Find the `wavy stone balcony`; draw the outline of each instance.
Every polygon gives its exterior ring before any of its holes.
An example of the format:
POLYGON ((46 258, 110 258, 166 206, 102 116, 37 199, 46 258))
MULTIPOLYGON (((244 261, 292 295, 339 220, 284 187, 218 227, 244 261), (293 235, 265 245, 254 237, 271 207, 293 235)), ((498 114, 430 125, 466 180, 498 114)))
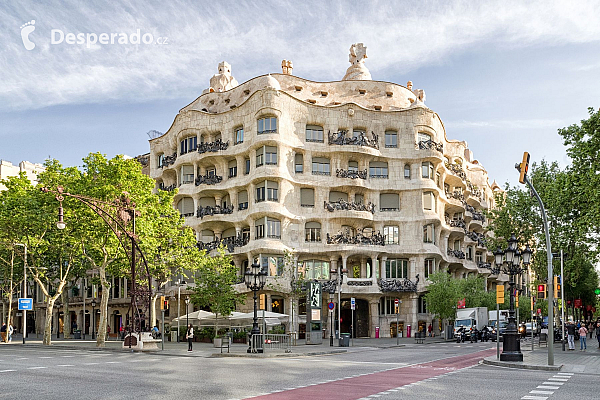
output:
POLYGON ((373 215, 375 212, 375 205, 370 202, 366 204, 353 202, 349 202, 342 199, 336 202, 324 201, 324 207, 327 211, 332 212, 339 210, 360 211, 364 211, 371 212, 373 215))
POLYGON ((328 144, 343 145, 347 145, 364 146, 371 147, 375 149, 379 149, 378 135, 371 131, 371 138, 368 138, 366 134, 361 132, 358 136, 347 136, 348 131, 344 130, 339 131, 334 133, 328 132, 328 144))

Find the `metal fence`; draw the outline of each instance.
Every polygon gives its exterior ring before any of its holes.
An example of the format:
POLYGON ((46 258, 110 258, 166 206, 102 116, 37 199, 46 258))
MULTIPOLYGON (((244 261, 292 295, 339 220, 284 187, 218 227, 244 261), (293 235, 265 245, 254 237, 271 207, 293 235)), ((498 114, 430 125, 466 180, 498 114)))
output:
POLYGON ((291 334, 256 334, 252 335, 251 342, 251 349, 252 353, 265 353, 269 351, 278 350, 284 350, 285 353, 290 353, 292 352, 291 348, 293 339, 291 334))

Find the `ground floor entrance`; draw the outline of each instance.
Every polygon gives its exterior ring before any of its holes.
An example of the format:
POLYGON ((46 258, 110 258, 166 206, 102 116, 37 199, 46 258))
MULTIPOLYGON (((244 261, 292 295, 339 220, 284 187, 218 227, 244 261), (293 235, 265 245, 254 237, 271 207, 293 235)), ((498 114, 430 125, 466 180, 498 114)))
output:
POLYGON ((341 315, 341 333, 352 333, 352 337, 369 337, 369 304, 367 300, 356 299, 356 304, 354 312, 354 320, 352 320, 351 300, 342 298, 342 306, 340 311, 341 315))

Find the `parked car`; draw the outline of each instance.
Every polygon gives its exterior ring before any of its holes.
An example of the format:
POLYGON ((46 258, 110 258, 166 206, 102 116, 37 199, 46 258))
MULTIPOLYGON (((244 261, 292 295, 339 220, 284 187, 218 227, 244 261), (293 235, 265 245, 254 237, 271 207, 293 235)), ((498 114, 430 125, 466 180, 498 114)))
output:
MULTIPOLYGON (((499 332, 499 337, 500 341, 503 341, 503 336, 506 330, 508 323, 507 321, 500 321, 499 332)), ((495 326, 492 330, 491 334, 491 338, 494 343, 496 341, 497 333, 497 329, 495 326)))

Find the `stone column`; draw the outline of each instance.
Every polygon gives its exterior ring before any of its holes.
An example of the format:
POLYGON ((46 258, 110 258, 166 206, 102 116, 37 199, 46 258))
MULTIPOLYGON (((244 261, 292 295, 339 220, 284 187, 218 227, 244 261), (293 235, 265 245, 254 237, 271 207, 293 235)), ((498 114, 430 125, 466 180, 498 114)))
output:
MULTIPOLYGON (((342 270, 347 270, 347 256, 342 256, 342 270)), ((350 274, 350 271, 349 271, 343 276, 343 280, 342 284, 347 284, 348 274, 350 274)))
POLYGON ((387 279, 386 267, 385 266, 387 260, 387 256, 383 255, 385 256, 381 256, 380 271, 380 275, 381 279, 387 279))
POLYGON ((360 262, 360 277, 363 278, 367 278, 366 262, 366 258, 365 257, 361 257, 360 262))
POLYGON ((379 258, 377 254, 376 256, 372 257, 371 260, 371 278, 374 287, 377 287, 377 273, 379 270, 379 258))
POLYGON ((370 325, 369 330, 370 334, 368 335, 372 338, 375 338, 375 327, 378 326, 380 327, 380 337, 381 335, 381 327, 379 324, 379 316, 378 307, 379 301, 375 299, 370 299, 369 302, 370 325))

